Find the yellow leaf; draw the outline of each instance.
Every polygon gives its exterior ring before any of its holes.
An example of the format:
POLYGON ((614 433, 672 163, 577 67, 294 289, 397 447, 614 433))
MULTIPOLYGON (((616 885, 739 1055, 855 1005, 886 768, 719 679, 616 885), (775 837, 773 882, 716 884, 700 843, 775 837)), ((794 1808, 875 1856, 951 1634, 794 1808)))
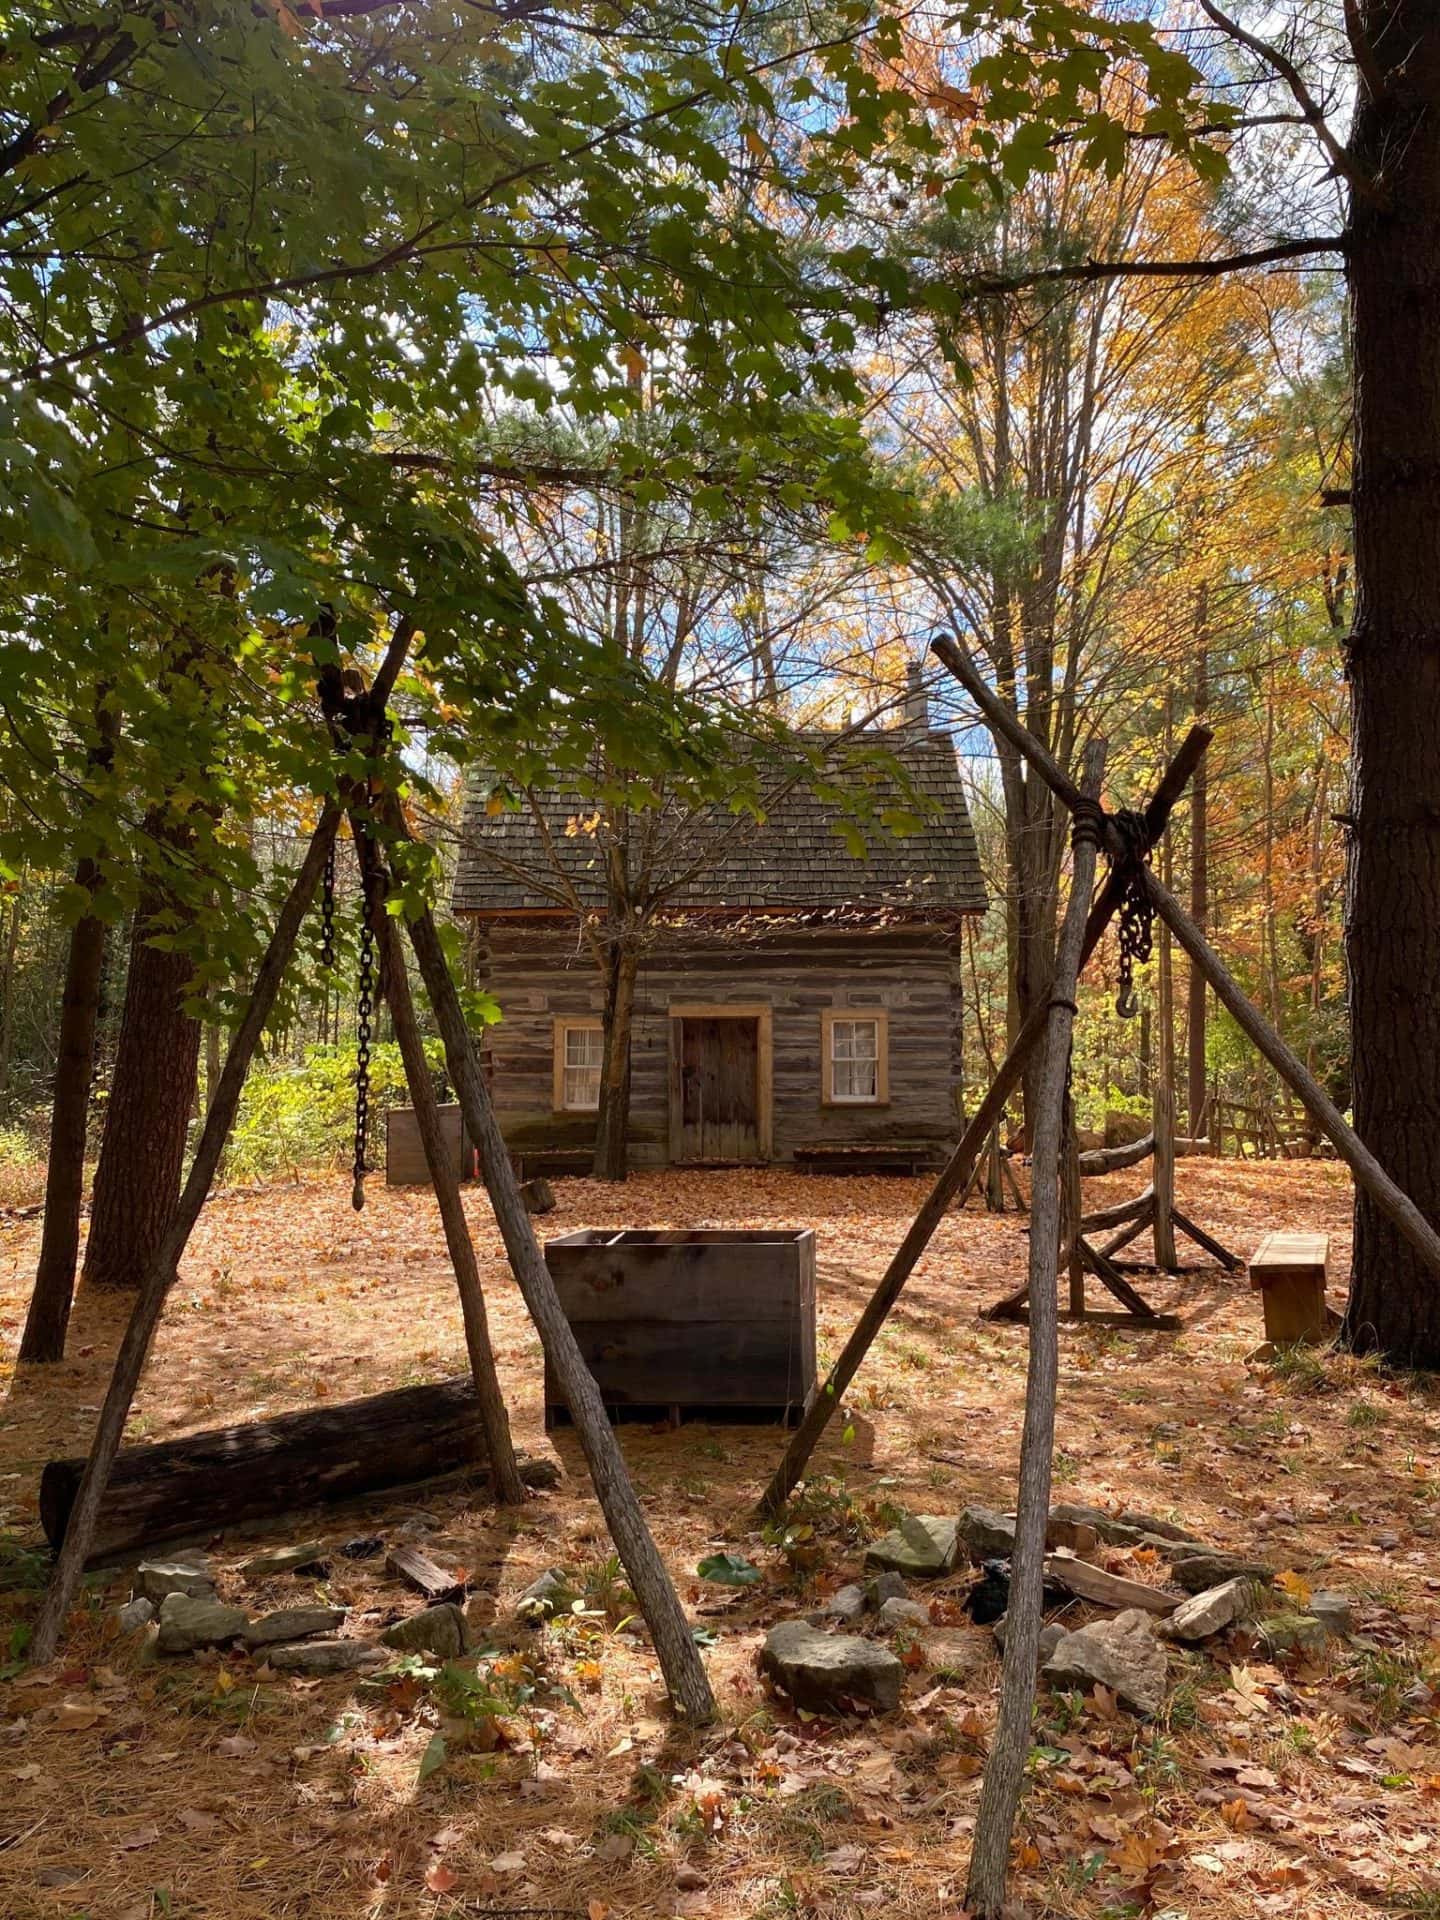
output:
POLYGON ((749 152, 757 159, 768 159, 770 155, 770 149, 767 143, 756 129, 748 127, 744 131, 744 142, 749 152))
POLYGON ((1311 1597, 1311 1588, 1305 1579, 1298 1573, 1292 1570, 1285 1570, 1276 1575, 1274 1585, 1290 1596, 1302 1608, 1309 1604, 1311 1597))

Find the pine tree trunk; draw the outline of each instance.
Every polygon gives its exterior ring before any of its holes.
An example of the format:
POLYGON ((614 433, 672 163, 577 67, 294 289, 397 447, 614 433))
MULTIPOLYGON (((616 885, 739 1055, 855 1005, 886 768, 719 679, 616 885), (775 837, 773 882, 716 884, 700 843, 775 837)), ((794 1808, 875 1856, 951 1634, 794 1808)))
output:
POLYGON ((178 1198, 197 1077, 200 1024, 183 1009, 193 970, 190 956, 146 944, 151 918, 162 902, 152 893, 142 905, 135 920, 121 1029, 92 1201, 91 1222, 82 1277, 85 1286, 137 1289, 159 1250, 178 1198))
MULTIPOLYGON (((20 1361, 52 1363, 63 1359, 77 1263, 90 1096, 94 1070, 95 1034, 106 934, 102 920, 87 914, 72 929, 61 1003, 41 1250, 19 1355, 20 1361)), ((98 868, 86 859, 76 869, 75 884, 92 894, 99 881, 98 868)))
POLYGON ((631 1064, 633 1019, 639 956, 632 942, 622 935, 613 939, 607 954, 606 1002, 604 1013, 604 1052, 593 1173, 598 1180, 623 1181, 628 1175, 628 1131, 632 1070, 631 1064))
MULTIPOLYGON (((1346 906, 1355 1125, 1363 1141, 1432 1222, 1440 1221, 1440 756, 1434 747, 1440 719, 1440 15, 1424 0, 1370 0, 1357 11, 1385 81, 1379 99, 1361 78, 1351 146, 1360 167, 1383 176, 1384 193, 1353 195, 1348 260, 1353 329, 1355 460, 1352 486, 1357 592, 1346 663, 1353 697, 1353 782, 1346 906)), ((1345 1333, 1354 1348, 1382 1352, 1395 1365, 1440 1368, 1440 1288, 1419 1254, 1363 1192, 1357 1192, 1352 1286, 1345 1333)))

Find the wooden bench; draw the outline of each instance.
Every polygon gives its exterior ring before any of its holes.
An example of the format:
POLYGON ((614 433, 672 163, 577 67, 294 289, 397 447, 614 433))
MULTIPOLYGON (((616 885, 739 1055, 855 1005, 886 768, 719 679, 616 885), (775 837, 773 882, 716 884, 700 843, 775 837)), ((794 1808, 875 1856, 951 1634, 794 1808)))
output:
POLYGON ((1279 1231, 1267 1235, 1249 1258, 1248 1267, 1251 1288, 1262 1292, 1266 1338, 1276 1346, 1324 1340, 1336 1320, 1326 1307, 1328 1236, 1322 1233, 1279 1231))
POLYGON ((875 1172, 909 1174, 925 1171, 941 1165, 946 1157, 944 1148, 933 1142, 921 1142, 821 1144, 795 1147, 792 1160, 798 1171, 837 1173, 875 1172))

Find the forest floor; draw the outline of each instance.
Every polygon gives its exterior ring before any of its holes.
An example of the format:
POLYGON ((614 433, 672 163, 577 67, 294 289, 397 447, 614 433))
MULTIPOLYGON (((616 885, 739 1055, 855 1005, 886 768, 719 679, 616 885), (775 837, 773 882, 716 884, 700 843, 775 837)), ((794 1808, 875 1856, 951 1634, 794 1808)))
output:
MULTIPOLYGON (((491 1677, 507 1709, 422 1780, 443 1680, 287 1680, 239 1654, 142 1662, 113 1620, 128 1581, 97 1584, 57 1666, 0 1684, 0 1911, 11 1920, 282 1920, 488 1913, 602 1916, 957 1916, 1000 1668, 991 1633, 960 1613, 966 1572, 917 1589, 947 1633, 944 1671, 913 1657, 900 1712, 871 1720, 805 1718, 766 1691, 755 1668, 763 1631, 857 1574, 864 1530, 886 1526, 892 1505, 929 1513, 1011 1503, 1022 1409, 1026 1330, 976 1318, 1024 1270, 1024 1220, 972 1210, 948 1216, 859 1379, 848 1442, 836 1421, 817 1461, 818 1565, 798 1576, 747 1517, 783 1443, 778 1428, 696 1425, 621 1428, 624 1451, 683 1599, 714 1636, 706 1657, 724 1717, 717 1729, 681 1731, 668 1718, 648 1642, 630 1626, 574 1435, 543 1433, 540 1360, 482 1194, 468 1197, 518 1444, 563 1466, 563 1486, 508 1514, 472 1489, 294 1519, 272 1542, 435 1524, 424 1544, 469 1570, 476 1630, 506 1655, 491 1677), (513 1605, 529 1581, 557 1562, 589 1581, 591 1615, 539 1631, 516 1624, 513 1605), (719 1549, 746 1555, 765 1571, 760 1586, 732 1591, 696 1581, 696 1562, 719 1549)), ((1245 1361, 1260 1337, 1257 1295, 1213 1269, 1139 1283, 1186 1322, 1180 1334, 1063 1328, 1056 1498, 1147 1509, 1356 1600, 1356 1639, 1281 1670, 1241 1636, 1172 1658, 1165 1718, 1143 1725, 1106 1698, 1043 1695, 1017 1853, 1016 1892, 1036 1914, 1170 1916, 1440 1914, 1440 1559, 1440 1399, 1435 1388, 1328 1352, 1279 1369, 1245 1361)), ((462 1371, 462 1332, 432 1203, 374 1182, 363 1216, 339 1178, 218 1196, 205 1211, 140 1393, 130 1435, 148 1440, 462 1371)), ((636 1177, 623 1190, 565 1181, 547 1226, 815 1224, 818 1235, 822 1359, 835 1352, 924 1193, 924 1182, 739 1172, 636 1177)), ((80 1298, 67 1362, 53 1371, 13 1370, 39 1222, 13 1219, 0 1228, 0 1530, 33 1541, 41 1464, 86 1446, 125 1309, 111 1298, 80 1298)), ((1328 1230, 1334 1276, 1348 1267, 1349 1179, 1336 1165, 1180 1163, 1180 1205, 1243 1256, 1274 1225, 1328 1230)), ((367 1633, 416 1604, 380 1567, 337 1559, 323 1590, 367 1633)), ((263 1538, 249 1533, 214 1545, 222 1596, 275 1605, 313 1599, 313 1579, 241 1589, 233 1569, 263 1538)), ((1114 1550, 1105 1565, 1158 1581, 1144 1554, 1114 1550)), ((1142 1184, 1132 1172, 1086 1188, 1108 1202, 1142 1184)), ((25 1591, 0 1596, 15 1623, 34 1608, 25 1591)))

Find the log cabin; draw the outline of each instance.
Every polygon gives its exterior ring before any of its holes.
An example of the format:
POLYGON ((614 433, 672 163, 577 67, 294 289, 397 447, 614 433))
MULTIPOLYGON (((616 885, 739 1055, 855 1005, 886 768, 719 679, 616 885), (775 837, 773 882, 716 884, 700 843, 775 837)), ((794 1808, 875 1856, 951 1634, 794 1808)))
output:
MULTIPOLYGON (((646 860, 669 859, 674 874, 650 873, 649 886, 665 893, 664 911, 649 929, 636 980, 628 1147, 631 1166, 784 1163, 833 1170, 925 1167, 941 1162, 960 1132, 962 1009, 960 938, 964 917, 986 911, 986 891, 951 735, 930 727, 923 691, 913 679, 902 724, 855 737, 857 748, 881 746, 899 776, 876 772, 874 751, 827 759, 826 782, 890 783, 912 817, 904 833, 870 825, 857 845, 847 808, 802 780, 781 790, 760 821, 634 814, 646 860)), ((605 913, 605 856, 596 839, 593 804, 561 785, 526 792, 519 807, 493 812, 484 776, 471 782, 451 904, 470 932, 475 981, 498 1001, 502 1017, 486 1031, 486 1062, 499 1122, 523 1173, 585 1170, 593 1147, 600 1088, 605 981, 579 919, 605 913)))

